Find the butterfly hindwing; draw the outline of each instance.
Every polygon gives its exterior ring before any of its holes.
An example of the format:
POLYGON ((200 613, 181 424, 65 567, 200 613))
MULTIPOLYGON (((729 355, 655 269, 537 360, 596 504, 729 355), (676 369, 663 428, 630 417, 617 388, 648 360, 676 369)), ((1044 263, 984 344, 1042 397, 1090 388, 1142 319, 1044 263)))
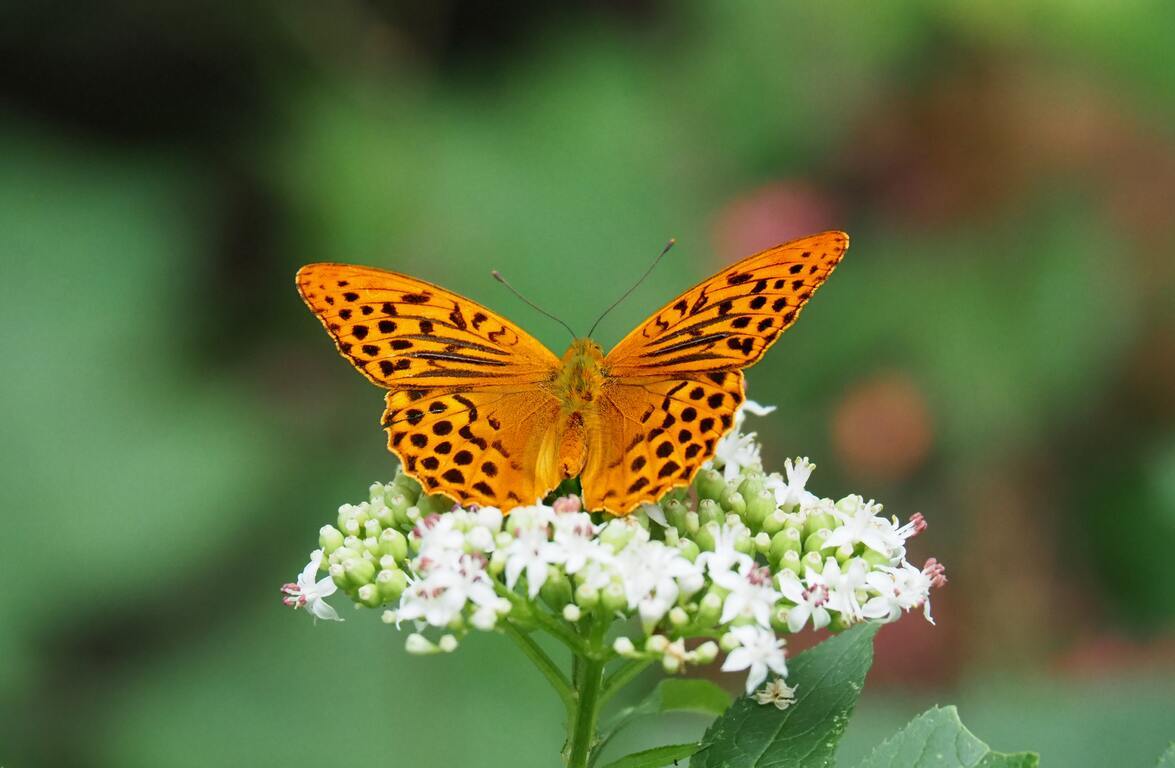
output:
POLYGON ((304 266, 297 274, 297 286, 304 301, 320 319, 342 354, 373 383, 386 387, 491 386, 506 381, 516 386, 547 381, 559 361, 548 349, 512 323, 475 302, 424 281, 393 272, 341 264, 321 263, 304 266))
POLYGON ((514 389, 505 387, 401 389, 388 392, 383 423, 388 434, 388 448, 398 456, 405 472, 416 479, 428 493, 443 493, 464 505, 474 503, 507 509, 536 502, 557 486, 563 476, 558 472, 556 425, 559 401, 548 393, 535 389, 514 389))
POLYGON ((848 236, 841 232, 826 232, 780 245, 749 257, 716 274, 664 306, 614 347, 605 358, 605 367, 616 377, 672 375, 676 373, 742 369, 754 364, 788 327, 796 321, 803 307, 838 264, 848 246, 848 236))
POLYGON ((676 378, 650 379, 616 379, 606 383, 597 404, 598 416, 589 449, 589 457, 582 476, 585 504, 592 509, 605 509, 616 514, 625 514, 645 502, 655 501, 672 488, 688 484, 702 465, 713 456, 717 442, 732 426, 734 414, 743 399, 743 374, 738 371, 719 371, 676 378))

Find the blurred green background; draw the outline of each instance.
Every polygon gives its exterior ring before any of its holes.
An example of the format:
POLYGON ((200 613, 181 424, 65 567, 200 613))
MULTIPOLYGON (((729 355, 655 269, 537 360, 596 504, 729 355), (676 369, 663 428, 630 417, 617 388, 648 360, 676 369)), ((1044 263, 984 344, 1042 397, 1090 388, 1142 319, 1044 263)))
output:
MULTIPOLYGON (((488 279, 492 267, 580 330, 631 283, 671 235, 679 247, 596 334, 606 347, 663 302, 722 265, 776 242, 832 227, 852 233, 849 256, 794 329, 748 377, 751 397, 781 407, 758 424, 769 469, 800 453, 818 462, 817 493, 875 496, 901 517, 921 510, 932 527, 913 544, 912 558, 945 560, 952 583, 935 596, 936 628, 912 618, 883 631, 869 685, 844 747, 845 766, 924 705, 959 702, 963 720, 997 749, 1040 749, 1047 766, 1149 766, 1175 732, 1175 326, 1172 310, 1175 263, 1175 5, 1166 0, 824 3, 488 0, 432 3, 288 0, 81 3, 27 1, 0 10, 0 399, 4 407, 0 500, 4 608, 0 620, 0 763, 9 766, 407 765, 552 766, 562 739, 559 710, 542 680, 502 637, 473 636, 451 657, 407 658, 399 636, 367 612, 319 627, 281 605, 276 588, 299 571, 322 523, 394 470, 378 425, 381 394, 346 366, 295 294, 292 273, 306 261, 337 260, 388 267, 439 282, 505 313, 561 352, 565 335, 488 279)), ((629 746, 658 744, 702 725, 687 719, 628 734, 629 746)))

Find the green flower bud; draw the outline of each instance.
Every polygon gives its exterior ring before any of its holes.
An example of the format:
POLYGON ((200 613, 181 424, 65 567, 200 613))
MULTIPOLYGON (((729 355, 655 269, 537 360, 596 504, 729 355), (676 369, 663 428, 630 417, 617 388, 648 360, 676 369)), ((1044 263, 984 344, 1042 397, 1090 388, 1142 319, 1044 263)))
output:
POLYGON ((818 552, 807 552, 802 557, 802 565, 804 569, 811 569, 816 572, 822 572, 825 560, 823 556, 818 552))
POLYGON ((854 547, 848 544, 844 544, 837 548, 834 553, 834 556, 838 562, 842 565, 854 556, 854 547))
POLYGON ((619 655, 623 657, 633 657, 636 653, 636 649, 631 639, 625 636, 622 636, 615 639, 613 643, 613 650, 619 655))
POLYGON ((676 499, 670 499, 662 503, 667 522, 679 532, 685 532, 685 518, 689 510, 685 506, 682 502, 676 499))
POLYGON ((774 564, 779 563, 783 558, 786 552, 794 552, 798 556, 802 551, 802 544, 799 530, 794 528, 784 528, 772 537, 770 549, 768 553, 769 560, 774 564))
POLYGON ((770 618, 770 623, 773 630, 777 633, 786 633, 791 631, 788 623, 788 615, 790 606, 783 606, 772 611, 770 618))
POLYGON ((739 491, 746 501, 746 507, 745 518, 748 525, 755 529, 761 529, 768 516, 777 511, 777 506, 773 492, 760 489, 759 491, 753 494, 749 494, 739 491))
POLYGON ((724 494, 720 502, 722 507, 725 511, 739 515, 740 517, 744 517, 746 512, 746 503, 744 497, 738 492, 728 488, 724 494))
POLYGON ((391 512, 394 525, 403 530, 408 530, 412 525, 412 521, 408 515, 408 511, 414 504, 414 500, 411 500, 402 493, 397 492, 389 496, 387 502, 387 507, 391 512))
POLYGON ((717 537, 721 531, 718 523, 714 521, 709 521, 694 535, 693 539, 701 550, 714 551, 716 547, 717 537))
POLYGON ((326 557, 342 546, 344 537, 342 533, 335 527, 331 525, 324 525, 319 532, 319 543, 326 557))
POLYGON ((620 519, 614 519, 608 523, 600 533, 598 538, 601 543, 611 548, 614 552, 618 552, 628 544, 635 532, 634 526, 620 521, 620 519))
POLYGON ((441 649, 422 635, 418 633, 412 633, 406 638, 405 645, 405 649, 409 654, 416 655, 429 655, 439 653, 441 649))
POLYGON ((717 593, 717 588, 713 587, 703 597, 700 602, 696 616, 696 623, 701 627, 710 627, 716 625, 721 615, 724 601, 723 596, 717 593))
POLYGON ((372 506, 374 521, 382 528, 390 527, 396 525, 393 510, 388 507, 382 496, 378 501, 374 501, 372 506))
POLYGON ((549 565, 547 578, 540 589, 540 597, 551 609, 558 610, 571 601, 572 597, 572 588, 567 576, 559 569, 549 565))
POLYGON ((698 512, 692 510, 686 513, 684 535, 692 536, 696 534, 699 529, 701 524, 698 512))
POLYGON ((719 650, 718 644, 712 641, 706 641, 700 645, 692 652, 694 663, 701 665, 711 664, 716 658, 719 650))
POLYGON ((662 657, 662 667, 667 674, 674 674, 681 670, 681 661, 675 656, 667 654, 662 657))
POLYGON ((343 567, 341 564, 336 563, 329 566, 328 571, 333 581, 340 590, 348 591, 354 588, 347 576, 343 567))
POLYGON ((399 599, 408 584, 407 574, 400 570, 383 569, 379 572, 376 578, 376 584, 383 602, 392 603, 399 599))
POLYGON ((762 530, 773 536, 781 530, 782 530, 788 518, 787 514, 776 507, 772 512, 765 517, 761 526, 762 530))
POLYGON ((829 630, 834 633, 839 633, 850 627, 853 624, 842 614, 833 612, 831 615, 831 620, 828 626, 829 630))
POLYGON ((776 565, 778 571, 788 570, 799 576, 802 570, 802 560, 799 552, 789 549, 783 553, 776 565))
POLYGON ((824 528, 814 532, 805 538, 804 545, 804 552, 821 552, 824 548, 824 541, 831 533, 829 529, 824 528))
POLYGON ((438 643, 438 646, 441 651, 445 653, 451 653, 457 649, 458 645, 458 640, 453 634, 446 634, 441 637, 438 643))
POLYGON ((361 558, 350 558, 343 563, 343 568, 349 581, 356 586, 367 584, 371 581, 375 574, 376 570, 375 565, 368 560, 361 558))
POLYGON ((600 597, 599 590, 586 584, 582 584, 577 587, 574 594, 575 603, 582 608, 589 610, 593 608, 599 603, 600 597))
POLYGON ((454 505, 454 501, 442 494, 435 494, 431 495, 422 495, 418 500, 416 505, 422 518, 432 514, 436 514, 450 511, 454 505))
POLYGON ((738 640, 732 633, 724 633, 719 640, 719 646, 723 652, 729 653, 741 646, 738 640))
POLYGON ((697 557, 700 553, 700 549, 698 545, 694 540, 688 539, 683 539, 678 544, 678 549, 682 556, 691 562, 696 561, 697 557))
POLYGON ((756 545, 754 540, 748 532, 742 531, 733 544, 735 550, 744 554, 752 556, 756 553, 756 545))
POLYGON ((837 522, 835 517, 831 513, 825 512, 810 514, 805 521, 802 533, 805 539, 820 530, 825 529, 830 529, 836 526, 837 522))
POLYGON ((578 622, 582 616, 582 613, 578 605, 570 603, 563 607, 562 611, 562 615, 565 620, 571 623, 578 622))
POLYGON ((888 555, 881 553, 868 547, 864 547, 864 551, 860 557, 864 560, 870 571, 879 566, 886 566, 891 565, 893 561, 888 555))
POLYGON ((337 548, 331 555, 330 559, 331 563, 342 563, 350 559, 361 557, 361 543, 352 538, 351 541, 345 542, 344 546, 337 548))
POLYGON ((694 482, 699 498, 718 501, 726 490, 727 486, 722 474, 713 468, 704 468, 698 472, 694 482))
POLYGON ((602 590, 600 603, 605 610, 610 613, 627 609, 627 598, 623 586, 613 582, 608 585, 602 590))
POLYGON ((407 503, 405 506, 411 506, 415 505, 421 493, 421 486, 417 481, 399 471, 391 484, 387 487, 385 495, 389 506, 393 506, 391 498, 397 494, 406 499, 407 503))
POLYGON ((760 554, 766 554, 770 549, 772 542, 770 535, 764 531, 760 531, 753 539, 755 550, 760 554))
POLYGON ((654 634, 647 638, 645 645, 645 651, 658 654, 664 653, 670 643, 666 636, 659 634, 654 634))
POLYGON ((675 627, 681 627, 686 625, 689 621, 689 615, 684 609, 677 605, 668 612, 669 623, 675 627))
POLYGON ((716 523, 720 525, 725 521, 725 514, 722 508, 716 501, 709 499, 704 499, 699 502, 697 511, 700 527, 703 527, 710 523, 716 523))
POLYGON ((491 576, 496 577, 500 575, 503 571, 507 560, 507 556, 504 550, 499 549, 494 551, 491 555, 487 566, 487 570, 491 576))
POLYGON ((393 528, 387 528, 382 531, 379 538, 379 545, 380 551, 384 554, 392 556, 397 562, 401 563, 405 561, 407 557, 408 542, 406 537, 399 531, 393 528))
POLYGON ((371 608, 375 608, 381 605, 382 601, 378 588, 373 584, 365 584, 360 586, 357 592, 357 598, 359 603, 371 608))
POLYGON ((737 487, 737 491, 747 500, 759 495, 764 490, 763 477, 760 473, 747 473, 737 487))

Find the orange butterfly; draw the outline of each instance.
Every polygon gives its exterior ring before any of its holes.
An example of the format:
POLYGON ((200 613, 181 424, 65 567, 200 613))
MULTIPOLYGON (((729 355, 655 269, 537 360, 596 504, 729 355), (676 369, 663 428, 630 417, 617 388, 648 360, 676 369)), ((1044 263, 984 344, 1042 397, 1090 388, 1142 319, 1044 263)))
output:
POLYGON ((656 312, 605 355, 591 338, 575 339, 561 359, 508 320, 468 299, 421 280, 373 268, 327 263, 306 265, 297 274, 297 287, 304 301, 323 323, 342 355, 374 383, 388 390, 383 423, 389 436, 389 449, 428 492, 445 494, 463 504, 493 505, 506 510, 540 500, 566 478, 580 476, 586 508, 622 515, 690 481, 732 425, 734 413, 744 398, 743 369, 754 364, 798 317, 804 305, 842 259, 850 241, 845 233, 832 231, 796 240, 753 255, 707 279, 656 312))

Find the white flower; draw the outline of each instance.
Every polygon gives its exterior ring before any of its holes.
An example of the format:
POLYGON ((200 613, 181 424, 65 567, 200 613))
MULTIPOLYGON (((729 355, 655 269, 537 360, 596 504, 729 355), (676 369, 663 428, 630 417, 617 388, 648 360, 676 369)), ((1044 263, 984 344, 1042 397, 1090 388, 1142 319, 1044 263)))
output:
POLYGON ((777 506, 789 508, 816 501, 818 497, 804 489, 815 467, 806 457, 801 457, 794 460, 790 459, 785 460, 786 481, 777 473, 772 473, 765 478, 764 487, 775 494, 777 506))
POLYGON ((740 617, 751 617, 763 627, 770 627, 771 611, 781 595, 772 588, 772 574, 767 566, 755 566, 752 561, 744 565, 737 574, 730 571, 715 574, 713 578, 714 582, 728 591, 719 623, 726 624, 740 617))
POLYGON ((577 573, 591 560, 606 562, 612 558, 611 551, 601 547, 594 537, 599 528, 593 524, 589 515, 584 513, 562 513, 555 518, 553 540, 560 547, 563 569, 569 575, 577 573))
POLYGON ((782 677, 787 675, 785 641, 777 638, 772 631, 753 625, 744 625, 732 629, 730 633, 740 645, 729 653, 722 667, 723 671, 737 671, 749 669, 746 687, 747 694, 752 693, 766 678, 769 669, 782 677))
POLYGON ((795 692, 798 687, 788 686, 782 678, 777 678, 769 683, 761 690, 755 694, 756 701, 762 705, 773 704, 780 710, 787 710, 795 701, 795 692))
POLYGON ((298 577, 296 583, 288 583, 282 587, 282 592, 288 596, 282 600, 286 605, 296 608, 305 607, 307 611, 317 619, 336 621, 342 621, 333 607, 326 603, 325 599, 336 592, 337 586, 329 575, 315 582, 315 577, 320 569, 324 552, 320 549, 312 551, 310 560, 298 577))
MULTIPOLYGON (((400 607, 397 611, 397 621, 410 620, 422 621, 433 626, 447 626, 462 614, 468 601, 478 606, 495 608, 500 604, 485 569, 486 559, 480 554, 463 554, 454 563, 432 567, 423 578, 418 578, 409 585, 401 597, 400 607)), ((484 613, 478 621, 489 620, 484 613)))
POLYGON ((805 575, 809 583, 805 585, 791 570, 783 570, 777 578, 783 596, 795 605, 787 611, 788 626, 791 632, 798 632, 811 620, 814 629, 820 629, 830 624, 831 616, 826 606, 829 596, 827 587, 816 573, 808 569, 805 575))
POLYGON ((764 406, 747 399, 736 412, 732 429, 718 441, 711 464, 722 466, 724 479, 729 483, 738 478, 745 467, 761 471, 760 449, 754 432, 742 434, 741 429, 747 412, 761 417, 775 410, 775 406, 764 406))
POLYGON ((935 569, 936 563, 929 564, 927 568, 921 570, 906 562, 897 567, 881 567, 869 574, 866 579, 868 586, 877 593, 861 607, 864 617, 889 622, 894 621, 911 609, 922 608, 927 621, 934 623, 930 610, 929 593, 936 575, 940 575, 935 569))
POLYGON ((649 541, 641 537, 636 537, 617 555, 616 566, 622 580, 629 608, 638 610, 647 632, 673 607, 681 592, 679 581, 696 582, 695 575, 700 572, 699 566, 691 562, 677 550, 659 541, 649 541))
POLYGON ((862 497, 855 495, 846 497, 836 504, 834 513, 843 523, 832 530, 829 536, 825 539, 824 546, 830 548, 861 543, 881 554, 888 555, 897 547, 904 543, 904 539, 896 536, 896 530, 891 522, 877 516, 883 507, 873 501, 865 502, 862 497))
POLYGON ((528 591, 530 598, 536 597, 549 574, 549 566, 566 561, 566 552, 561 544, 549 541, 547 523, 540 526, 524 527, 518 530, 515 537, 504 550, 506 558, 505 571, 507 587, 513 589, 519 577, 524 571, 527 577, 528 591))
POLYGON ((727 572, 753 562, 750 556, 736 549, 736 542, 745 537, 750 538, 750 529, 735 518, 733 522, 728 522, 719 528, 715 523, 713 528, 714 550, 702 552, 697 559, 698 565, 705 567, 713 580, 718 574, 727 572))
POLYGON ((820 575, 812 573, 805 575, 810 588, 818 584, 826 588, 828 593, 828 608, 841 614, 847 621, 852 622, 862 618, 859 591, 863 591, 866 586, 867 569, 864 562, 857 557, 847 562, 847 567, 843 570, 835 558, 829 556, 820 575))

